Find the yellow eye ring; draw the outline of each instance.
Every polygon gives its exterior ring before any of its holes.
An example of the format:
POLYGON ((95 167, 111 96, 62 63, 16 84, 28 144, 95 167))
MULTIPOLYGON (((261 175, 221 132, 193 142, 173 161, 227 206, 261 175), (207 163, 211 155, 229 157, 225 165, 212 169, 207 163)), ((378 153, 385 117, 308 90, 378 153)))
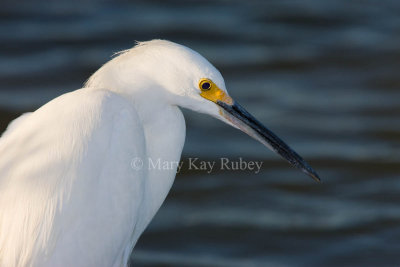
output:
POLYGON ((201 81, 200 79, 199 86, 200 90, 205 91, 207 91, 211 89, 213 85, 213 82, 211 80, 207 79, 202 79, 201 81))

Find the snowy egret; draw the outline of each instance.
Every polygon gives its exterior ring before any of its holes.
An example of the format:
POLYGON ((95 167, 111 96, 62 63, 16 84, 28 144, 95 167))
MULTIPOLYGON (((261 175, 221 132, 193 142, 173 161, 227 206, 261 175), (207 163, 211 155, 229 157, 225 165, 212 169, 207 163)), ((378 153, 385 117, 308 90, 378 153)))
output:
POLYGON ((136 242, 163 202, 174 180, 177 169, 137 168, 138 161, 143 167, 149 159, 175 162, 179 161, 185 137, 185 122, 179 107, 186 108, 213 116, 245 132, 279 154, 293 165, 319 181, 318 175, 303 159, 231 98, 226 90, 224 81, 219 71, 200 55, 187 47, 163 40, 155 40, 137 44, 134 48, 120 53, 91 76, 84 88, 57 97, 34 112, 25 114, 12 122, 0 140, 0 266, 125 266, 136 242))

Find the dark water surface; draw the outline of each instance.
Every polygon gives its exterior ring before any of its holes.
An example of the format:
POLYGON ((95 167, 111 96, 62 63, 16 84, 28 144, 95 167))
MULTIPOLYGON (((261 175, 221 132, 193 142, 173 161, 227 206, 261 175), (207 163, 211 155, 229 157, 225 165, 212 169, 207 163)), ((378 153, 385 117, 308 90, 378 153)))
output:
POLYGON ((2 132, 9 121, 22 112, 34 109, 62 93, 76 89, 115 52, 133 46, 135 40, 164 38, 184 44, 200 52, 221 70, 231 95, 308 160, 321 176, 323 184, 319 185, 250 138, 212 118, 185 110, 188 131, 183 156, 185 161, 192 157, 218 161, 220 157, 262 161, 264 166, 258 174, 248 171, 214 171, 210 173, 185 169, 178 175, 171 193, 151 224, 139 241, 133 255, 133 266, 400 266, 400 1, 324 1, 318 0, 296 1, 113 1, 39 1, 3 1, 0 10, 0 126, 2 132))

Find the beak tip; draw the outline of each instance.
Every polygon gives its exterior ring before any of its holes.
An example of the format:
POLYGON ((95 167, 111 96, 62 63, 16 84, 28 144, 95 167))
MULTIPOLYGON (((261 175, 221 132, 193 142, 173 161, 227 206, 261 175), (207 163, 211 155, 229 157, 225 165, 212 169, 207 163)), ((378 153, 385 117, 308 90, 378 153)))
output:
POLYGON ((312 170, 312 171, 307 170, 305 171, 307 175, 309 175, 312 179, 318 183, 322 183, 322 182, 319 176, 316 172, 312 170))

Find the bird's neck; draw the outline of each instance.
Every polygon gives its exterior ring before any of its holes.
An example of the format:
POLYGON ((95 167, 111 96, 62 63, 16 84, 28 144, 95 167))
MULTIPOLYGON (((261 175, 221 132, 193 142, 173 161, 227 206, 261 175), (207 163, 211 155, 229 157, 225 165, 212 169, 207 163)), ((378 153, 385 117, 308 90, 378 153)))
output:
POLYGON ((145 161, 145 166, 147 170, 146 192, 144 196, 144 210, 147 214, 139 226, 142 232, 158 210, 165 199, 174 181, 177 172, 177 168, 179 163, 186 133, 185 128, 185 122, 182 114, 178 107, 170 106, 165 106, 164 108, 160 108, 153 118, 145 117, 147 118, 144 123, 145 127, 145 132, 147 156, 147 161, 145 161))
MULTIPOLYGON (((127 85, 113 76, 108 76, 103 73, 96 73, 88 80, 87 87, 105 88, 123 96, 130 101, 137 112, 143 126, 146 143, 147 158, 143 159, 144 164, 143 166, 147 171, 143 195, 142 215, 136 226, 134 241, 135 242, 151 220, 165 199, 174 181, 184 142, 186 130, 184 118, 182 113, 178 107, 167 103, 162 94, 162 88, 158 88, 157 85, 150 85, 146 83, 140 84, 141 83, 127 85)), ((136 80, 141 81, 140 77, 136 80)))

